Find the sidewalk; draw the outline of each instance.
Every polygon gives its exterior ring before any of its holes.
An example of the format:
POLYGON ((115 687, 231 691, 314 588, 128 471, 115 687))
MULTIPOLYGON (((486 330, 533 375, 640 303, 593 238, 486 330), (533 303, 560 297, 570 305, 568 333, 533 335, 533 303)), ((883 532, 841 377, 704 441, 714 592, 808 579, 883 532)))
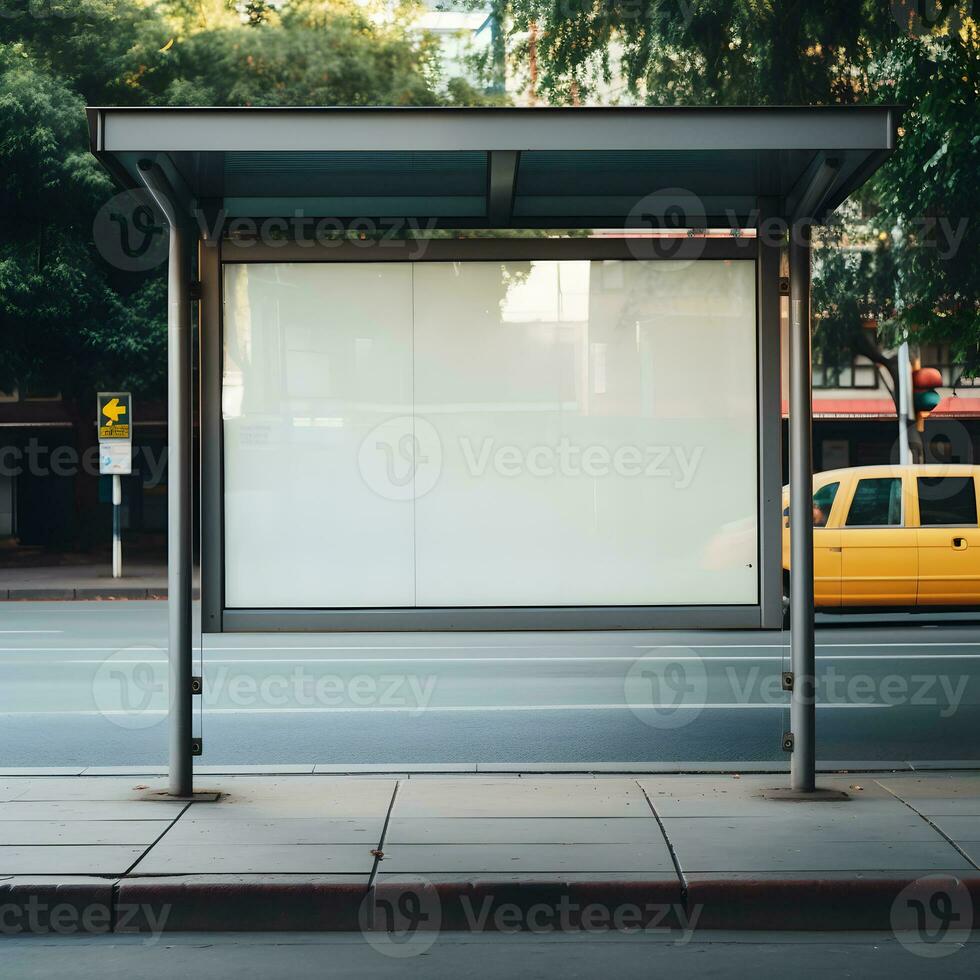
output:
MULTIPOLYGON (((165 564, 135 561, 129 564, 124 558, 122 579, 113 579, 111 575, 111 563, 105 561, 96 563, 43 566, 22 566, 0 567, 0 600, 50 600, 135 599, 165 599, 167 595, 167 569, 165 564)), ((195 568, 193 596, 198 597, 199 569, 195 568)))
POLYGON ((84 931, 243 930, 502 930, 561 922, 556 928, 578 929, 606 921, 608 928, 859 930, 903 928, 917 907, 934 908, 937 888, 962 929, 980 906, 980 772, 851 775, 820 778, 820 785, 848 792, 847 802, 798 803, 763 799, 762 790, 787 784, 783 775, 706 776, 416 775, 406 777, 305 775, 198 777, 199 800, 167 801, 160 777, 58 776, 0 776, 0 893, 0 933, 34 915, 32 931, 52 930, 56 910, 84 931))

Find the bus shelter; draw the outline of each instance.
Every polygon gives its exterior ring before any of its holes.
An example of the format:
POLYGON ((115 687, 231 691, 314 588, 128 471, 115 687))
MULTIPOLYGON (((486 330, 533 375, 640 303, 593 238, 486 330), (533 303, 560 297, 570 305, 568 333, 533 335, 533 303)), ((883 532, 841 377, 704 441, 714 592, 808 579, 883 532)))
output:
POLYGON ((192 630, 192 407, 199 397, 202 628, 205 632, 296 630, 559 630, 781 628, 783 612, 780 308, 789 300, 791 603, 791 783, 797 793, 814 791, 815 735, 811 482, 810 235, 894 150, 900 113, 895 107, 693 108, 328 108, 88 109, 92 151, 123 187, 149 194, 168 227, 170 789, 178 797, 192 792, 192 630), (198 391, 192 391, 194 327, 199 350, 198 391))

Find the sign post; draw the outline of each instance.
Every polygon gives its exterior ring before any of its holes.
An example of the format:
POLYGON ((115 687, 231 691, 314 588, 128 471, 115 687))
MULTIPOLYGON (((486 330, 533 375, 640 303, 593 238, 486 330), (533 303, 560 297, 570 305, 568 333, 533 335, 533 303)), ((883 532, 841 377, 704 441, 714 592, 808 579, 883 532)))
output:
POLYGON ((121 505, 122 501, 121 476, 130 474, 132 470, 132 398, 129 392, 100 392, 97 399, 97 412, 99 443, 100 475, 112 475, 113 535, 112 562, 112 578, 122 578, 121 505))

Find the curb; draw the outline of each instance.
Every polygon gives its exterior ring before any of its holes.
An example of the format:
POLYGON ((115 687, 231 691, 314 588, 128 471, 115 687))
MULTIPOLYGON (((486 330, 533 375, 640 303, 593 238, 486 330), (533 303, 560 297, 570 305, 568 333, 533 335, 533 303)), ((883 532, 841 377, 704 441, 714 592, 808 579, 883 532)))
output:
MULTIPOLYGON (((297 876, 241 875, 127 878, 55 884, 30 880, 0 882, 0 906, 4 911, 3 933, 39 933, 286 932, 290 931, 378 933, 383 943, 385 933, 426 932, 673 932, 686 938, 699 931, 889 931, 914 928, 895 914, 895 902, 905 888, 931 875, 863 878, 856 874, 832 879, 770 878, 702 879, 683 891, 678 880, 582 880, 552 876, 547 880, 473 876, 433 882, 408 875, 369 885, 366 875, 327 875, 294 881, 297 876), (32 928, 11 929, 9 923, 28 923, 32 928)), ((962 884, 972 900, 972 912, 956 923, 959 930, 980 927, 980 877, 946 874, 937 877, 941 889, 950 878, 962 884)))
MULTIPOLYGON (((117 587, 101 587, 57 588, 22 588, 0 589, 0 601, 95 601, 124 600, 166 600, 168 595, 167 586, 146 588, 121 586, 117 587)), ((200 599, 200 589, 196 587, 192 589, 192 599, 200 599)))
MULTIPOLYGON (((890 931, 901 918, 901 910, 896 911, 896 902, 903 891, 931 875, 927 872, 914 876, 862 877, 856 872, 849 875, 824 879, 753 877, 718 879, 705 878, 689 882, 686 899, 689 909, 700 908, 698 928, 713 930, 762 931, 890 931)), ((980 924, 980 877, 937 872, 936 877, 945 880, 955 879, 965 885, 972 899, 974 928, 980 924)))

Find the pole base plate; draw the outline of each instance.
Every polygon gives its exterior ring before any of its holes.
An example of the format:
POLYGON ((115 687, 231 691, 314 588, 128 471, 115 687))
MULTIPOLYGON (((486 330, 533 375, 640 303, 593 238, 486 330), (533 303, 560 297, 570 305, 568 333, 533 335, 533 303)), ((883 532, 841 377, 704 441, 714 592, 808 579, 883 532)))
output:
POLYGON ((808 792, 783 787, 764 790, 761 795, 764 799, 774 801, 799 802, 836 802, 849 801, 851 797, 846 792, 818 787, 808 792))
POLYGON ((148 790, 141 794, 139 798, 146 801, 167 801, 190 802, 217 802, 222 794, 216 791, 196 791, 190 795, 174 795, 166 790, 148 790))

